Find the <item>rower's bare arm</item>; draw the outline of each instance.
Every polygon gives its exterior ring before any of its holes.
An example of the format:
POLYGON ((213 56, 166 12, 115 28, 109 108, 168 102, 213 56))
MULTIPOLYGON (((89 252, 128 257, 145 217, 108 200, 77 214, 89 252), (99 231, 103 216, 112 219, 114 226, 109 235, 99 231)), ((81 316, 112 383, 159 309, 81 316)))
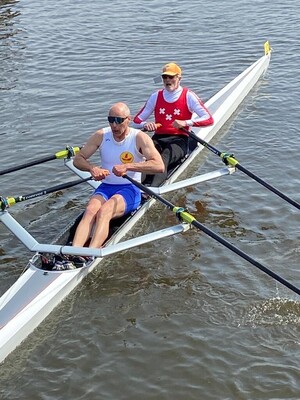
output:
POLYGON ((97 150, 102 142, 103 132, 101 129, 93 134, 82 148, 76 155, 74 159, 74 166, 79 169, 83 171, 87 171, 91 173, 92 177, 96 180, 100 180, 104 179, 108 174, 109 176, 109 171, 100 167, 97 165, 90 163, 89 159, 97 150))
MULTIPOLYGON (((165 171, 165 166, 161 157, 158 151, 155 147, 153 140, 145 133, 140 131, 137 136, 137 147, 142 153, 146 160, 144 163, 139 163, 131 168, 139 168, 136 170, 140 170, 140 172, 151 173, 161 173, 165 171)), ((130 169, 133 170, 135 169, 130 169)))

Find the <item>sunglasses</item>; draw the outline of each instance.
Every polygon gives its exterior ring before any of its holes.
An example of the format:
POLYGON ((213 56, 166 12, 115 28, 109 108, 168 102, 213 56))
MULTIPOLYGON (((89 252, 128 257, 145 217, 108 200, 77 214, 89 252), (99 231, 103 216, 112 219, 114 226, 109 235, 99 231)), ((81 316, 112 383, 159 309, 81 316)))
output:
POLYGON ((122 118, 124 117, 122 117, 108 116, 107 118, 109 123, 112 124, 112 123, 121 124, 129 117, 122 118))
POLYGON ((176 77, 177 75, 172 76, 174 75, 162 75, 162 79, 168 79, 166 78, 172 79, 176 77))

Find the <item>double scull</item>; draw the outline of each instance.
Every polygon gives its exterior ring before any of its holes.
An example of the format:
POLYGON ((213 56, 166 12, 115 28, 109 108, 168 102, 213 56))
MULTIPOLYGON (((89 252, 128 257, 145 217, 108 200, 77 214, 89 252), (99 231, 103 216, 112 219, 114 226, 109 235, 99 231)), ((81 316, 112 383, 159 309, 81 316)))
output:
MULTIPOLYGON (((118 252, 156 240, 183 232, 190 228, 190 224, 182 221, 174 226, 128 240, 121 241, 124 237, 155 202, 155 198, 150 196, 133 214, 124 221, 112 235, 103 248, 99 249, 91 249, 87 247, 74 247, 68 244, 72 230, 72 225, 53 243, 47 244, 40 243, 12 217, 8 208, 17 201, 1 199, 0 220, 33 254, 24 273, 17 280, 0 298, 0 363, 4 360, 50 313, 89 273, 100 266, 103 259, 118 252), (45 253, 49 254, 76 255, 94 257, 91 261, 76 269, 61 271, 54 271, 45 269, 41 260, 45 253)), ((205 105, 210 111, 214 118, 214 125, 195 129, 195 134, 200 138, 208 142, 217 134, 225 123, 239 106, 267 69, 270 61, 271 51, 268 41, 265 45, 265 54, 245 70, 211 98, 205 105)), ((189 155, 169 176, 166 182, 160 187, 150 189, 159 195, 167 193, 177 189, 203 182, 235 171, 234 167, 228 166, 209 173, 184 180, 177 181, 178 178, 205 147, 194 141, 189 155)), ((93 187, 100 184, 89 179, 88 173, 77 170, 73 164, 72 153, 64 162, 69 169, 93 187)), ((53 155, 52 158, 62 158, 53 155)))

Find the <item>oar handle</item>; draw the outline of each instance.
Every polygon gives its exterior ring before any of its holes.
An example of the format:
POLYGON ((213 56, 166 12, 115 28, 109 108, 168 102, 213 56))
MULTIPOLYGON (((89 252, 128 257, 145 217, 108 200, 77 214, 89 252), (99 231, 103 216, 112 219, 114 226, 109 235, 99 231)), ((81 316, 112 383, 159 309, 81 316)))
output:
MULTIPOLYGON (((155 129, 152 131, 154 131, 158 128, 162 126, 160 123, 155 123, 155 129)), ((143 127, 142 131, 145 132, 151 132, 151 130, 146 129, 148 128, 143 127)))

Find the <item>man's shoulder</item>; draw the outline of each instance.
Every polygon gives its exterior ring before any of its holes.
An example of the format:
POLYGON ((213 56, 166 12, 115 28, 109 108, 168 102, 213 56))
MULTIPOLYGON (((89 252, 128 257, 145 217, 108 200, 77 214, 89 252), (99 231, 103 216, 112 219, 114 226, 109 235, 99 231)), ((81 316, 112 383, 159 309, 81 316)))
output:
POLYGON ((193 96, 198 97, 198 96, 195 92, 195 91, 187 87, 184 87, 185 90, 187 94, 193 96))
POLYGON ((164 88, 159 88, 161 89, 157 89, 153 92, 152 93, 150 96, 150 98, 155 98, 159 95, 158 94, 163 92, 164 90, 164 88))
POLYGON ((97 132, 99 135, 103 135, 111 132, 111 128, 108 126, 103 128, 102 128, 97 131, 97 132))
POLYGON ((139 129, 132 128, 130 128, 134 130, 134 131, 133 135, 134 134, 136 138, 140 138, 143 139, 148 138, 148 134, 146 132, 139 129))
POLYGON ((102 143, 102 140, 106 132, 108 132, 108 130, 104 128, 101 128, 94 132, 91 137, 92 142, 98 146, 102 143))
POLYGON ((136 128, 130 127, 130 131, 131 135, 132 135, 136 137, 140 137, 138 136, 143 137, 145 134, 147 137, 146 133, 141 130, 136 128))

